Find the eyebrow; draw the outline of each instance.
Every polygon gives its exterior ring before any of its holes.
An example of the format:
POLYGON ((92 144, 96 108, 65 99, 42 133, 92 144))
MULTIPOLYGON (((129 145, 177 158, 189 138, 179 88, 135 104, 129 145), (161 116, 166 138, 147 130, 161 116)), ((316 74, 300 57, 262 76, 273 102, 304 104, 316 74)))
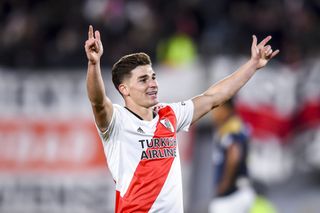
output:
POLYGON ((138 79, 143 79, 148 77, 148 75, 143 75, 141 76, 140 76, 136 79, 140 80, 138 79))
MULTIPOLYGON (((140 75, 137 79, 139 80, 140 79, 148 78, 148 75, 146 74, 141 76, 140 75)), ((153 72, 152 77, 155 77, 157 75, 154 73, 153 72)))

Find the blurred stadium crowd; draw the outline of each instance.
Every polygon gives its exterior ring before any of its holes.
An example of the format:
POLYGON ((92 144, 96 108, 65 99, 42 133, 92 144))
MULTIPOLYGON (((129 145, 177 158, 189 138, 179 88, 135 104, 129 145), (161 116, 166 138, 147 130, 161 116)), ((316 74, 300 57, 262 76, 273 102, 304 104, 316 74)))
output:
POLYGON ((121 56, 128 53, 139 51, 147 51, 156 62, 166 62, 166 49, 162 44, 178 33, 187 37, 192 43, 195 53, 205 59, 218 54, 230 54, 235 55, 248 54, 248 45, 251 41, 251 35, 256 34, 260 39, 267 34, 273 35, 273 46, 281 49, 282 53, 278 59, 286 63, 295 63, 306 57, 313 57, 319 54, 319 47, 320 31, 319 27, 320 17, 320 2, 316 0, 194 0, 150 0, 49 0, 45 1, 39 0, 1 0, 0 5, 0 24, 2 28, 0 35, 0 64, 10 67, 36 68, 51 67, 81 67, 85 64, 83 49, 88 25, 93 24, 95 28, 100 30, 105 47, 104 64, 111 65, 121 56))

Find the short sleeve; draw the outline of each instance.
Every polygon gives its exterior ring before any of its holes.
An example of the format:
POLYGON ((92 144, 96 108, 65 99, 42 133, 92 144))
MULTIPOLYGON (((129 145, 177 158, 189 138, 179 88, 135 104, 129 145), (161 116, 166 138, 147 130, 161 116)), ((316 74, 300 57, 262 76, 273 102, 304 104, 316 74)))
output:
POLYGON ((176 116, 177 122, 177 132, 182 131, 188 131, 192 121, 193 115, 194 106, 192 101, 190 100, 186 100, 188 101, 184 101, 176 103, 169 104, 170 108, 171 106, 176 116))
POLYGON ((121 116, 119 116, 120 112, 119 106, 115 104, 113 106, 113 112, 111 120, 107 130, 103 131, 102 131, 97 127, 98 132, 102 141, 104 145, 110 141, 114 141, 110 139, 113 138, 114 138, 120 130, 121 125, 120 125, 121 123, 120 118, 121 120, 121 116))

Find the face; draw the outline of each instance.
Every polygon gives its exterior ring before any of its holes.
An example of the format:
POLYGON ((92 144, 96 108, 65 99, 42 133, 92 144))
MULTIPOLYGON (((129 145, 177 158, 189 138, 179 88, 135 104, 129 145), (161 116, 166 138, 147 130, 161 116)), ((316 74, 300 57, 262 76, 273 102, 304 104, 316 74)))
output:
POLYGON ((137 105, 144 107, 151 107, 157 104, 158 102, 158 83, 156 79, 156 76, 151 66, 152 65, 142 65, 144 66, 139 66, 132 70, 131 73, 132 74, 130 78, 125 80, 123 84, 119 87, 125 90, 123 94, 125 98, 129 98, 132 101, 137 105))

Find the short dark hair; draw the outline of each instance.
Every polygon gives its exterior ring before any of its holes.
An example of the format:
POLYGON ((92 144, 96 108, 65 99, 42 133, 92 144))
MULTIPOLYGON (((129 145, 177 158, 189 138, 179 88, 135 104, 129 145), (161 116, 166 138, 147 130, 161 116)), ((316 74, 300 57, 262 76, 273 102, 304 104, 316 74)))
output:
POLYGON ((132 76, 131 75, 131 71, 137 67, 143 65, 152 65, 150 58, 146 53, 141 52, 139 53, 135 53, 127 55, 124 56, 115 63, 112 68, 112 80, 114 85, 119 92, 118 86, 123 82, 124 78, 132 76))
POLYGON ((227 107, 233 111, 235 107, 235 97, 233 97, 231 98, 222 104, 225 106, 226 107, 227 107))

